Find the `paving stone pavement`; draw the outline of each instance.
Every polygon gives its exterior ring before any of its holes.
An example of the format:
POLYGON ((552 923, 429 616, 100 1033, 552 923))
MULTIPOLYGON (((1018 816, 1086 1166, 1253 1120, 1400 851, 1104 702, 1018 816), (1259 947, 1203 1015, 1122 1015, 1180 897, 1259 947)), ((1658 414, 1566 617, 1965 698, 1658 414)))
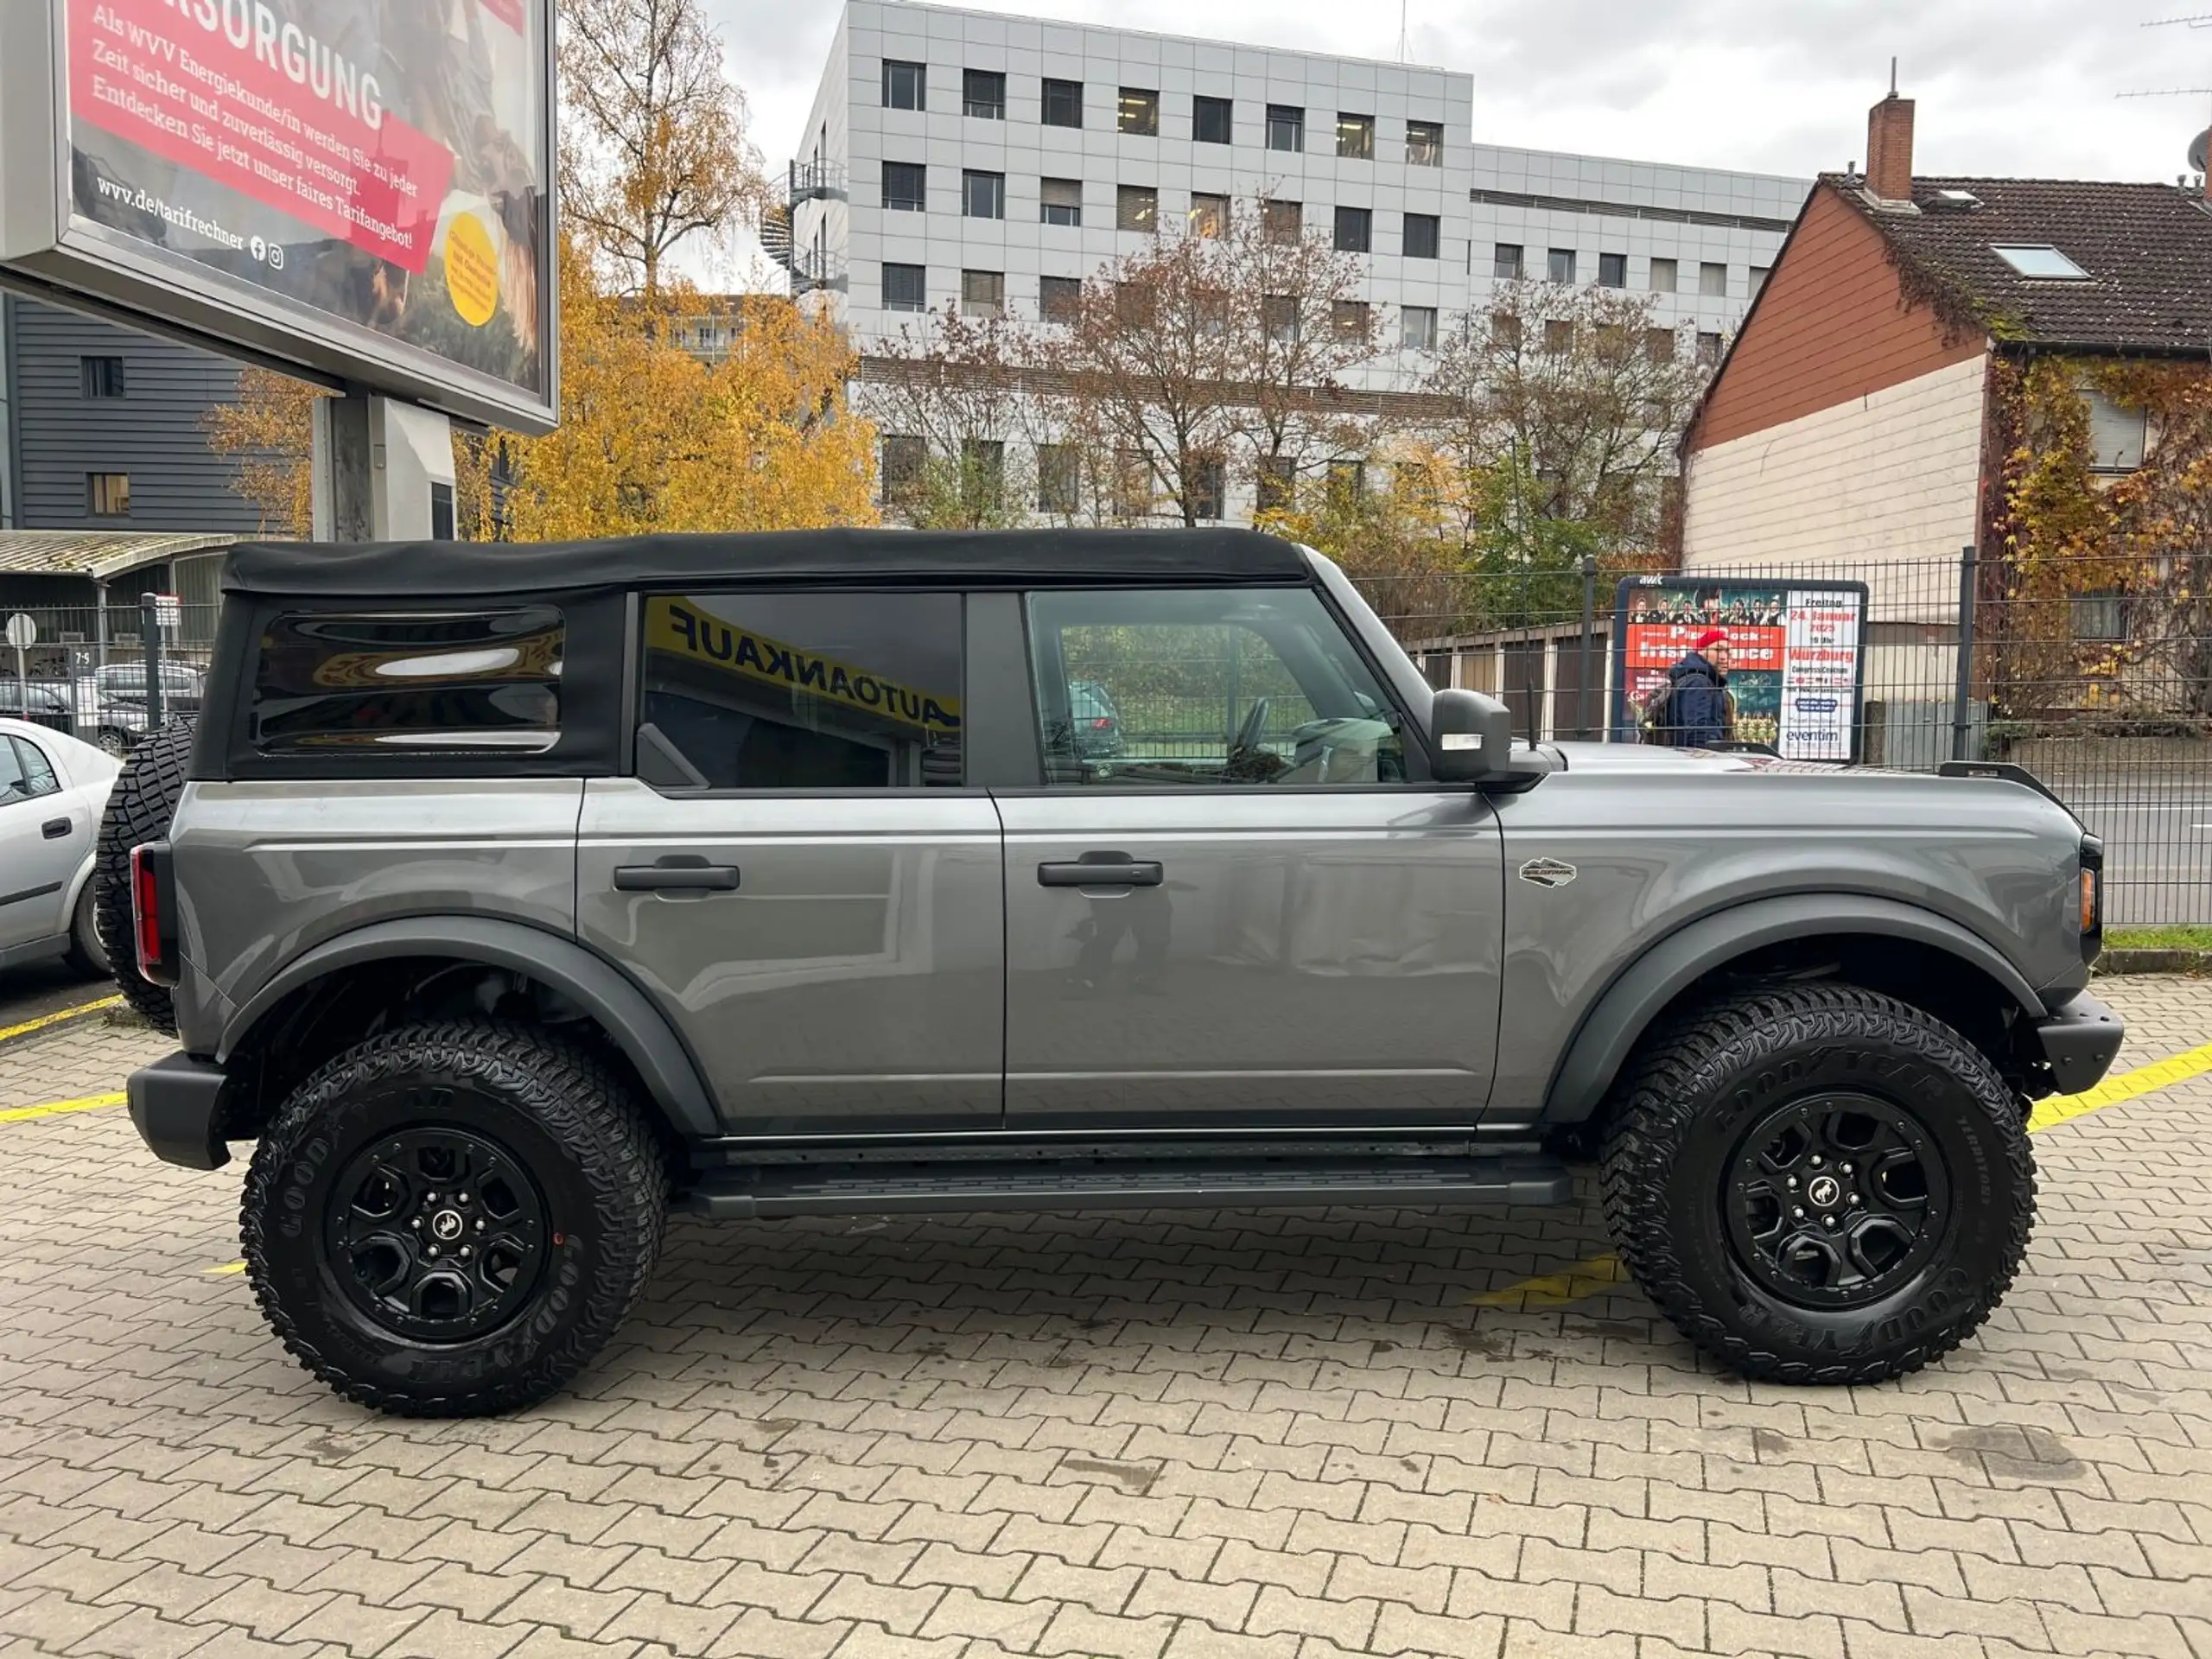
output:
MULTIPOLYGON (((2058 1652, 2212 1659, 2212 1077, 2069 1122, 2037 1137, 2044 1211, 2025 1272, 1978 1341, 1903 1383, 1849 1391, 1751 1386, 1703 1364, 1626 1285, 1562 1306, 1477 1306, 1471 1299, 1603 1254, 1594 1207, 1468 1216, 1312 1211, 676 1225, 646 1306, 574 1394, 512 1420, 442 1423, 380 1419, 337 1401, 294 1367, 265 1330, 234 1262, 239 1167, 200 1175, 156 1164, 115 1108, 0 1124, 0 1651, 10 1654, 635 1656, 1245 1659, 1754 1653, 1834 1659, 2058 1652)), ((165 1044, 151 1033, 89 1024, 0 1050, 0 1109, 101 1094, 165 1044)), ((2133 1024, 2125 1069, 2212 1039, 2212 986, 2148 978, 2102 984, 2133 1024)))

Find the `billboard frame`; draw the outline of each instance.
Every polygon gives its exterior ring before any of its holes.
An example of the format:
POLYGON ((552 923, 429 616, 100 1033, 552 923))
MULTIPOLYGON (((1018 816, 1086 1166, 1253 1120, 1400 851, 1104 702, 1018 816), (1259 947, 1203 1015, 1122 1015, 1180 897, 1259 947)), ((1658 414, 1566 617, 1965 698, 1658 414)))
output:
POLYGON ((1864 763, 1866 694, 1871 588, 1865 581, 1763 576, 1755 572, 1700 571, 1624 576, 1616 589, 1612 632, 1612 659, 1616 666, 1608 703, 1610 717, 1609 741, 1618 742, 1642 741, 1640 731, 1631 717, 1629 697, 1628 635, 1632 596, 1653 590, 1744 588, 1786 595, 1802 592, 1853 594, 1859 601, 1859 616, 1853 660, 1851 717, 1847 724, 1848 752, 1844 760, 1827 764, 1857 766, 1864 763))
POLYGON ((188 257, 152 251, 117 232, 76 219, 71 203, 65 0, 0 0, 0 34, 10 48, 0 56, 0 287, 340 391, 390 396, 438 410, 467 423, 541 435, 557 421, 560 360, 558 331, 558 108, 552 0, 522 0, 543 22, 544 139, 538 162, 544 181, 544 239, 537 288, 545 388, 542 397, 364 327, 197 268, 188 257))

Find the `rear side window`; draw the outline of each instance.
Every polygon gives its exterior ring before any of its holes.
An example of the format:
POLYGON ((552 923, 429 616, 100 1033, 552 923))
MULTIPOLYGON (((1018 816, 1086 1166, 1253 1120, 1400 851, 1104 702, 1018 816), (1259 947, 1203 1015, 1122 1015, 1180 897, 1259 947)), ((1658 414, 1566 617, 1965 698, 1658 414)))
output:
POLYGON ((251 702, 251 745, 263 754, 542 753, 559 740, 564 623, 559 609, 534 606, 493 611, 396 613, 289 613, 276 616, 263 633, 251 702))
POLYGON ((645 674, 639 739, 639 773, 662 787, 759 790, 804 790, 957 786, 963 784, 961 600, 956 594, 743 593, 649 596, 643 610, 645 674))

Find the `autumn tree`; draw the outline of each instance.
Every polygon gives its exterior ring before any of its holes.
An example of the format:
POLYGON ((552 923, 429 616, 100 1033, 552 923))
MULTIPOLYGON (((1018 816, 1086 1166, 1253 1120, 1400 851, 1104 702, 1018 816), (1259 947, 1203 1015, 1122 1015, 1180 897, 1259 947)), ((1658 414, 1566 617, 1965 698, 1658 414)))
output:
POLYGON ((866 366, 858 401, 884 435, 883 493, 887 505, 916 529, 1016 528, 1029 522, 1039 492, 1038 446, 1048 442, 1049 416, 1035 390, 1037 343, 1022 327, 1001 316, 971 318, 948 303, 877 344, 866 366))
POLYGON ((691 238, 725 245, 739 228, 756 221, 770 197, 760 156, 747 137, 749 117, 745 94, 727 75, 718 33, 700 0, 559 0, 559 71, 563 116, 560 165, 561 207, 564 221, 618 290, 642 296, 650 308, 662 299, 671 255, 691 238))
POLYGON ((1250 327, 1244 345, 1250 412, 1246 423, 1254 476, 1262 501, 1288 500, 1300 481, 1337 461, 1364 455, 1382 438, 1382 423, 1351 394, 1345 378, 1376 355, 1380 337, 1376 308, 1364 296, 1364 274, 1357 256, 1337 250, 1332 231, 1305 223, 1302 205, 1264 197, 1228 227, 1226 240, 1233 253, 1240 309, 1250 327))
POLYGON ((200 416, 209 451, 234 462, 230 488, 256 506, 263 534, 303 537, 310 533, 313 517, 313 414, 315 401, 325 393, 305 383, 259 366, 247 366, 240 372, 235 400, 210 405, 200 416))

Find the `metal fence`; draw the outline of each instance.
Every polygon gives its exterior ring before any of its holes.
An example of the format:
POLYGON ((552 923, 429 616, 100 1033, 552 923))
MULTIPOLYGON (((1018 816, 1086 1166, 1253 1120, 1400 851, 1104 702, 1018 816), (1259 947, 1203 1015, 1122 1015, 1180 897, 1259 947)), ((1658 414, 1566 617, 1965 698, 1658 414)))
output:
POLYGON ((1710 626, 1725 627, 1739 650, 1730 677, 1740 742, 1786 749, 1776 706, 1836 700, 1823 739, 1853 763, 1927 772, 1950 760, 2006 760, 2028 767, 2107 843, 2108 920, 2120 926, 2212 924, 2212 554, 2116 569, 2111 561, 2048 562, 2031 571, 1967 552, 1948 558, 1707 567, 1622 588, 1620 574, 1597 569, 1370 575, 1360 584, 1435 685, 1459 685, 1503 696, 1521 730, 1550 740, 1656 741, 1640 720, 1659 663, 1710 626), (1791 584, 1865 594, 1856 630, 1856 684, 1800 686, 1761 642, 1789 644, 1791 584))
POLYGON ((22 648, 0 642, 0 715, 23 719, 80 737, 120 755, 160 721, 198 711, 207 680, 217 605, 168 606, 150 620, 158 670, 149 677, 146 664, 149 619, 137 603, 96 607, 9 607, 0 620, 10 630, 1 639, 29 639, 22 648))

